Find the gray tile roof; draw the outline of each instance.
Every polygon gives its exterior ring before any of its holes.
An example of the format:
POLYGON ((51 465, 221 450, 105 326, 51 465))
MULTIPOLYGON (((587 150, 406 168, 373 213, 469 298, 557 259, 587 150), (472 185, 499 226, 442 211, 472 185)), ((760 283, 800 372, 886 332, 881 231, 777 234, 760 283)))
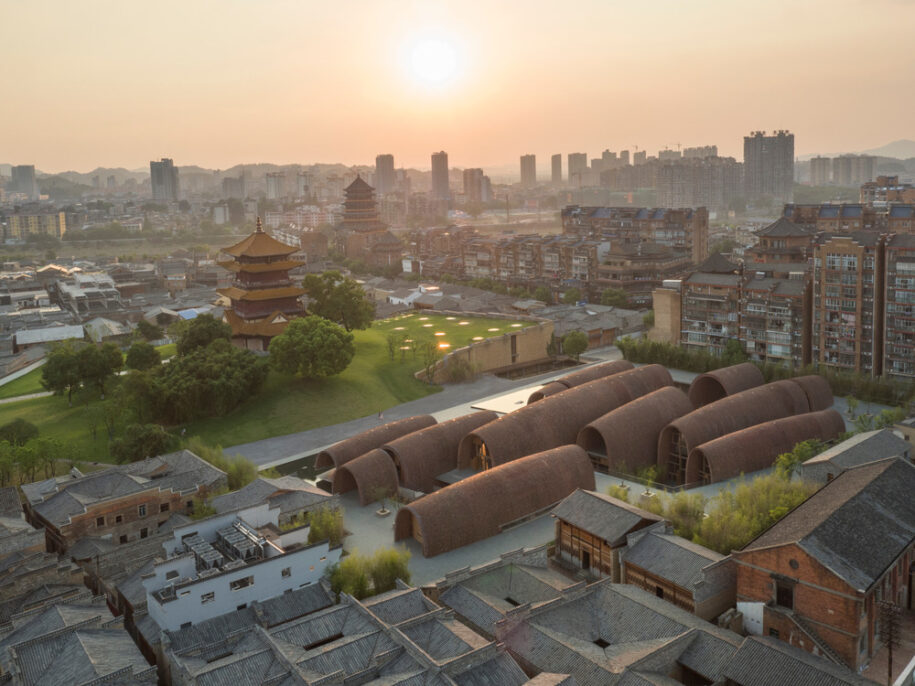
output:
POLYGON ((826 462, 831 462, 841 467, 846 468, 872 462, 889 457, 906 455, 911 452, 911 444, 896 435, 892 430, 887 429, 858 433, 846 440, 828 449, 808 460, 804 464, 818 464, 826 462))
POLYGON ((742 686, 779 686, 783 684, 802 684, 806 686, 874 686, 874 682, 827 660, 773 638, 750 636, 745 640, 724 669, 724 676, 742 686))
POLYGON ((915 539, 915 466, 899 458, 891 458, 849 469, 831 481, 746 546, 745 550, 796 544, 856 590, 865 591, 877 581, 888 567, 915 539))
POLYGON ((65 481, 48 480, 34 485, 25 491, 36 512, 49 522, 58 527, 68 524, 72 516, 86 512, 87 508, 106 501, 155 488, 183 493, 194 492, 199 485, 213 486, 225 480, 225 473, 213 467, 189 451, 183 450, 177 452, 141 460, 127 465, 118 466, 65 481))
POLYGON ((722 555, 675 535, 655 532, 651 532, 641 536, 623 552, 623 563, 636 565, 655 575, 691 592, 695 591, 697 583, 703 580, 703 569, 709 565, 724 559, 722 555))
POLYGON ((626 535, 639 528, 663 520, 659 516, 638 508, 625 502, 597 492, 578 489, 556 506, 551 512, 554 516, 606 541, 613 547, 624 543, 626 535))
POLYGON ((23 515, 22 505, 20 501, 18 489, 14 486, 0 488, 0 517, 13 518, 21 519, 23 515))
POLYGON ((324 491, 295 476, 285 476, 277 478, 258 478, 239 490, 214 497, 211 503, 218 513, 229 512, 260 504, 268 500, 272 507, 278 507, 282 513, 299 511, 316 506, 329 501, 333 496, 324 491))

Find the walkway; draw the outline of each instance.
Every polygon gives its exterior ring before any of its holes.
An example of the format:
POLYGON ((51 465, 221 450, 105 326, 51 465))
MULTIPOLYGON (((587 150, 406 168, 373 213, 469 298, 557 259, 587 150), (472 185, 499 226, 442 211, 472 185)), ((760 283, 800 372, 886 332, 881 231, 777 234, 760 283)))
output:
MULTIPOLYGON (((904 610, 900 617, 900 645, 894 650, 893 659, 893 670, 892 679, 894 683, 915 656, 915 612, 904 610)), ((862 672, 862 676, 880 683, 886 683, 889 652, 886 647, 882 647, 873 657, 868 665, 862 672)))
MULTIPOLYGON (((338 424, 224 448, 225 453, 230 455, 239 454, 254 462, 261 469, 278 465, 311 455, 339 441, 386 422, 419 414, 431 414, 440 422, 474 412, 473 406, 486 400, 526 387, 536 387, 570 372, 568 368, 513 381, 487 374, 472 382, 448 385, 439 393, 395 406, 384 411, 383 420, 375 414, 338 424)), ((595 363, 622 358, 615 346, 588 352, 587 359, 595 363)))
POLYGON ((49 391, 41 392, 16 396, 0 399, 0 404, 4 404, 32 399, 45 397, 53 395, 53 393, 49 391))

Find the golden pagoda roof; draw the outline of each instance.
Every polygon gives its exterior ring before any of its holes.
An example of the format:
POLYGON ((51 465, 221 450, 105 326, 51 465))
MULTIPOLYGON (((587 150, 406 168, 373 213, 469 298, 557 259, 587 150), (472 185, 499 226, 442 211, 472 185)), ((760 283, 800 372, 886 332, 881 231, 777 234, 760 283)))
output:
POLYGON ((237 272, 260 273, 276 271, 286 271, 304 265, 305 261, 293 260, 286 260, 266 263, 262 262, 256 263, 240 263, 233 260, 231 261, 221 261, 216 263, 228 271, 237 272))
POLYGON ((233 300, 244 301, 260 301, 281 298, 297 297, 306 293, 304 288, 291 286, 278 288, 248 290, 232 286, 227 288, 217 289, 217 293, 233 300))
POLYGON ((223 252, 236 257, 252 257, 284 256, 296 252, 298 248, 285 244, 266 233, 263 229, 260 218, 258 216, 255 232, 235 245, 222 249, 223 252))
POLYGON ((226 310, 224 314, 226 321, 232 329, 233 335, 240 336, 256 336, 273 337, 282 334, 292 317, 278 310, 265 318, 254 320, 245 320, 231 310, 226 310))

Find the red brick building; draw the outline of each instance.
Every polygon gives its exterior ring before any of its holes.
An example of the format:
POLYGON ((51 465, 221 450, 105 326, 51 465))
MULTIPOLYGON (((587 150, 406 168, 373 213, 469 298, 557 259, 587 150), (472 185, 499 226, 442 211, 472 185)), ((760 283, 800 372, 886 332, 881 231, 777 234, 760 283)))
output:
POLYGON ((908 613, 912 611, 912 566, 915 556, 915 467, 903 459, 891 458, 846 470, 745 547, 731 554, 737 565, 737 606, 744 616, 745 628, 751 633, 774 637, 815 654, 823 655, 856 671, 866 665, 880 647, 878 619, 881 601, 891 601, 908 613))
POLYGON ((64 553, 80 539, 96 537, 117 545, 153 535, 173 514, 192 512, 194 499, 226 486, 226 475, 189 451, 184 450, 84 475, 59 477, 21 486, 26 499, 24 506, 27 520, 34 526, 44 528, 47 551, 64 553))

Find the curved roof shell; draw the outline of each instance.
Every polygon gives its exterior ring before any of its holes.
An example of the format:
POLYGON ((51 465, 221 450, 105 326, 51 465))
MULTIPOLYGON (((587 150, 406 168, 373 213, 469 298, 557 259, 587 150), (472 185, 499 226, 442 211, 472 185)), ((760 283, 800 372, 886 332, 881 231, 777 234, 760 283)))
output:
POLYGON ((748 389, 763 385, 765 381, 762 373, 756 365, 748 362, 711 371, 697 376, 690 385, 689 392, 689 398, 695 408, 703 406, 720 399, 748 389))
POLYGON ((400 508, 395 519, 395 541, 413 537, 422 543, 423 556, 431 557, 498 534, 505 525, 550 507, 577 489, 593 490, 595 486, 594 472, 586 452, 575 444, 560 447, 530 455, 472 476, 421 498, 400 508))
POLYGON ((350 461, 388 442, 412 432, 434 425, 437 421, 430 415, 419 415, 395 421, 365 431, 335 444, 319 453, 315 464, 316 468, 338 468, 350 461))
POLYGON ((617 360, 587 367, 578 371, 573 372, 553 381, 532 394, 528 400, 528 404, 532 403, 565 390, 591 381, 634 369, 634 365, 630 362, 625 360, 617 360))
POLYGON ((823 441, 835 439, 845 431, 845 423, 840 414, 832 409, 820 411, 773 420, 731 433, 701 445, 691 450, 687 459, 686 483, 715 483, 771 467, 779 455, 789 452, 800 442, 812 439, 823 441))
POLYGON ((628 472, 654 466, 657 460, 657 447, 659 434, 671 421, 692 411, 693 407, 684 392, 672 386, 667 386, 654 391, 607 413, 589 424, 579 432, 576 443, 588 452, 606 456, 608 468, 628 472))
POLYGON ((383 447, 392 457, 402 485, 407 488, 428 493, 434 490, 436 477, 457 467, 458 446, 465 435, 477 428, 498 418, 498 414, 491 411, 480 411, 430 426, 413 432, 387 443, 383 447))
POLYGON ((387 495, 392 495, 398 492, 397 472, 390 455, 382 449, 374 449, 348 462, 336 470, 333 477, 333 494, 344 493, 358 488, 361 505, 365 506, 378 499, 377 495, 381 487, 385 489, 387 495))
POLYGON ((806 394, 811 411, 818 411, 827 409, 832 407, 834 400, 830 385, 824 377, 817 375, 807 375, 788 379, 799 385, 806 394))
MULTIPOLYGON (((808 412, 809 406, 806 394, 800 385, 789 380, 781 380, 731 395, 697 409, 684 416, 674 420, 661 431, 657 447, 657 462, 662 479, 684 483, 685 471, 672 474, 669 463, 672 447, 679 444, 683 461, 692 449, 717 438, 742 429, 769 421, 808 412)), ((681 470, 686 467, 681 463, 681 470)))
POLYGON ((459 447, 458 466, 462 468, 479 468, 478 454, 484 452, 491 466, 499 465, 521 457, 563 445, 574 444, 580 429, 604 414, 661 387, 674 385, 669 372, 661 365, 648 365, 585 383, 523 407, 483 426, 464 437, 459 447))

